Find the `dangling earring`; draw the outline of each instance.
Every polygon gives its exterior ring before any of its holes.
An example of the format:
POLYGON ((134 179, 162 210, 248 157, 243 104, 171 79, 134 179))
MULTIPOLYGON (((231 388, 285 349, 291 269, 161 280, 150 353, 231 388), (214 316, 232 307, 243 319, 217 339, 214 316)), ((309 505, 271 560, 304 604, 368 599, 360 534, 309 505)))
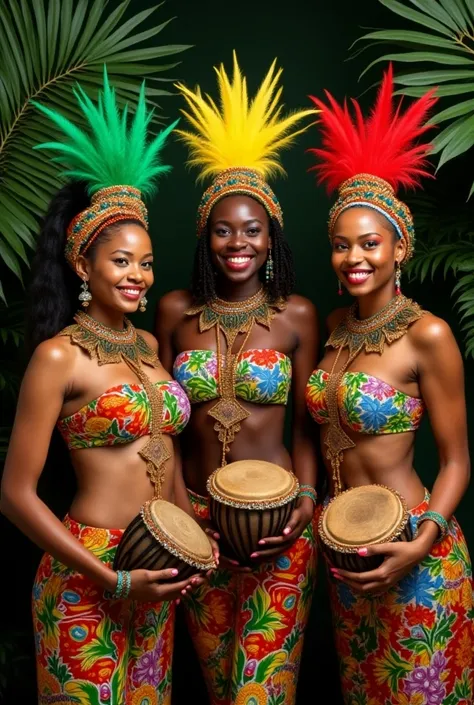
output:
POLYGON ((274 276, 273 263, 272 252, 271 248, 269 248, 266 266, 265 278, 267 283, 274 280, 274 276))
POLYGON ((341 281, 338 278, 338 295, 341 296, 343 295, 343 290, 341 281))
POLYGON ((78 297, 79 300, 84 308, 86 308, 89 306, 89 302, 92 300, 92 296, 88 288, 88 284, 86 280, 84 280, 81 286, 82 291, 80 293, 78 297))
POLYGON ((145 296, 143 297, 142 297, 139 304, 139 308, 140 312, 145 312, 146 310, 146 306, 148 302, 145 296))
POLYGON ((395 266, 395 292, 397 296, 401 295, 401 268, 400 264, 397 260, 395 266))

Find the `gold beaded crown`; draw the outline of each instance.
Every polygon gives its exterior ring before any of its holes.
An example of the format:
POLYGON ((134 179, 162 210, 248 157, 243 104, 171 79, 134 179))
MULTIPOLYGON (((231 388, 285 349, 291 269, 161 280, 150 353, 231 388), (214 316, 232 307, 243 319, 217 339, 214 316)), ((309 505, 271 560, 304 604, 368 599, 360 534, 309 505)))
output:
POLYGON ((128 219, 135 220, 148 230, 148 214, 141 194, 148 195, 154 193, 156 176, 169 171, 170 167, 161 164, 160 153, 167 138, 179 121, 176 121, 157 135, 153 140, 147 143, 147 128, 154 114, 146 109, 144 82, 142 85, 136 110, 131 121, 127 123, 127 105, 121 112, 117 104, 114 90, 109 83, 107 71, 104 65, 104 82, 96 106, 78 84, 73 91, 86 122, 87 131, 80 129, 61 114, 35 102, 35 106, 48 117, 65 136, 65 140, 39 144, 35 148, 51 150, 59 154, 53 159, 67 167, 61 175, 87 181, 89 193, 92 197, 90 206, 75 217, 68 227, 65 254, 68 263, 74 269, 78 256, 85 253, 100 233, 111 224, 128 219))
POLYGON ((220 101, 219 107, 209 95, 203 96, 199 87, 193 91, 180 83, 176 86, 186 100, 188 111, 181 111, 195 131, 176 130, 190 150, 189 164, 201 169, 200 178, 213 177, 213 181, 203 195, 198 209, 197 226, 198 236, 203 231, 213 206, 223 197, 231 195, 248 195, 261 203, 270 217, 274 217, 282 226, 283 218, 281 206, 266 180, 270 176, 285 173, 279 159, 280 150, 291 145, 296 136, 305 131, 309 125, 297 130, 292 129, 300 120, 318 112, 312 109, 298 111, 281 118, 283 106, 279 103, 283 87, 277 87, 282 71, 276 68, 276 59, 272 64, 254 98, 249 102, 246 79, 242 76, 234 50, 233 55, 233 76, 231 82, 222 64, 216 70, 220 101))

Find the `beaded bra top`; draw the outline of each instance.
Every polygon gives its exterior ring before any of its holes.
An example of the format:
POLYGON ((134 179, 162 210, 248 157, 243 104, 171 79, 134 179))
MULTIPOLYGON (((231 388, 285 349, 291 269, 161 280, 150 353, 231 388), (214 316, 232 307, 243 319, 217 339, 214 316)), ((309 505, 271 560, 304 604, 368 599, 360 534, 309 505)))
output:
MULTIPOLYGON (((150 435, 151 413, 150 401, 142 384, 128 383, 112 387, 74 413, 58 421, 57 426, 67 445, 70 450, 125 444, 144 436, 150 435)), ((171 381, 154 382, 154 387, 163 396, 162 412, 159 429, 161 433, 175 435, 179 434, 184 428, 190 418, 190 405, 188 399, 177 382, 171 381)))
MULTIPOLYGON (((377 435, 400 433, 416 430, 420 425, 425 407, 422 399, 408 395, 376 377, 363 372, 346 371, 337 390, 338 409, 343 425, 357 433, 377 435)), ((326 389, 330 374, 325 370, 317 369, 312 374, 308 382, 305 393, 307 406, 314 420, 321 425, 330 421, 326 397, 326 389)))
MULTIPOLYGON (((258 404, 287 404, 291 385, 292 367, 290 358, 277 350, 269 349, 249 349, 239 355, 235 371, 234 387, 236 397, 245 401, 258 404)), ((219 369, 224 363, 223 358, 219 366, 216 352, 208 350, 191 350, 180 353, 176 358, 173 369, 173 376, 185 391, 191 403, 201 403, 219 398, 219 369)))

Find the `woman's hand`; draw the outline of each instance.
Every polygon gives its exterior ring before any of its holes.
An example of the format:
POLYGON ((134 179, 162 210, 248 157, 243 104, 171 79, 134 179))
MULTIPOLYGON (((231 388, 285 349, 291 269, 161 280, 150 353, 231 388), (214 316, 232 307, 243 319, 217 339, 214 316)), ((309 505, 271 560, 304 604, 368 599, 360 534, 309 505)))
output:
POLYGON ((246 573, 251 572, 251 568, 245 566, 241 566, 237 561, 229 558, 221 554, 217 542, 220 538, 219 533, 213 529, 209 524, 205 531, 207 534, 212 545, 217 547, 217 562, 222 568, 236 572, 242 572, 246 573))
POLYGON ((301 497, 297 506, 292 513, 287 525, 283 531, 282 536, 267 537, 259 541, 259 544, 263 549, 253 553, 250 558, 257 561, 266 561, 283 553, 300 537, 307 525, 311 522, 314 512, 314 504, 311 498, 307 497, 301 497))
POLYGON ((359 550, 359 556, 366 557, 380 555, 385 556, 383 563, 376 569, 360 573, 349 572, 338 568, 330 568, 331 572, 335 578, 342 581, 351 587, 354 591, 364 594, 374 594, 383 593, 397 583, 406 575, 430 552, 431 544, 419 538, 411 542, 397 542, 375 545, 359 550))
POLYGON ((192 576, 182 581, 170 583, 159 582, 177 577, 178 573, 177 569, 169 569, 156 571, 152 571, 140 569, 131 571, 131 587, 129 598, 141 602, 157 602, 178 600, 205 582, 205 578, 198 574, 192 576))

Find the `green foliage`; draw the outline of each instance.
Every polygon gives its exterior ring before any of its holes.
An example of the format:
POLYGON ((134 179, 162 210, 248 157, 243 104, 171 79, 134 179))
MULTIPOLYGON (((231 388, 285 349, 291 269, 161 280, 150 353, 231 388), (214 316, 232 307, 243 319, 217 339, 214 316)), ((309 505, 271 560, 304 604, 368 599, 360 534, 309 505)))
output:
POLYGON ((457 204, 442 199, 442 195, 437 190, 431 194, 422 196, 413 201, 412 207, 415 214, 415 223, 417 234, 417 245, 415 257, 406 268, 409 276, 423 282, 427 277, 434 278, 439 273, 445 278, 453 274, 458 280, 452 291, 462 324, 461 329, 465 336, 465 357, 474 357, 474 229, 472 221, 472 208, 467 204, 457 204))
MULTIPOLYGON (((430 88, 437 87, 437 94, 440 98, 437 111, 432 117, 431 123, 442 126, 433 139, 433 154, 439 155, 438 169, 445 163, 469 150, 474 144, 474 3, 470 0, 378 0, 394 14, 415 25, 415 30, 395 29, 371 31, 360 39, 373 43, 388 43, 400 47, 399 52, 385 54, 372 61, 365 71, 382 62, 390 61, 405 65, 395 78, 399 94, 416 97, 423 95, 430 88)), ((474 182, 466 193, 470 196, 474 191, 474 182)))
MULTIPOLYGON (((399 48, 398 52, 384 54, 370 63, 364 73, 381 62, 391 61, 402 66, 395 78, 399 94, 416 97, 435 87, 440 98, 430 122, 439 127, 433 138, 433 153, 438 159, 438 169, 451 160, 467 152, 474 144, 474 2, 470 0, 378 0, 382 4, 403 20, 411 29, 391 29, 371 31, 360 38, 371 45, 390 44, 399 48)), ((408 268, 409 275, 423 281, 428 277, 454 275, 458 280, 453 290, 460 315, 466 343, 465 357, 474 357, 474 235, 472 205, 463 203, 453 204, 443 192, 419 197, 412 203, 417 235, 417 251, 408 268)), ((471 172, 469 183, 461 186, 463 198, 469 199, 474 191, 471 172)))
MULTIPOLYGON (((131 0, 125 0, 110 13, 106 0, 6 0, 0 4, 0 45, 3 49, 0 65, 0 259, 22 281, 22 266, 28 265, 28 248, 33 248, 39 218, 43 216, 53 194, 61 185, 57 168, 44 154, 32 151, 35 144, 58 139, 59 132, 30 102, 35 100, 54 110, 59 110, 69 119, 80 124, 83 118, 82 112, 70 89, 78 80, 91 99, 95 100, 103 81, 103 68, 105 63, 119 104, 136 103, 143 77, 147 77, 147 96, 155 109, 154 120, 158 123, 160 107, 156 99, 170 94, 162 85, 171 79, 154 75, 174 68, 178 63, 161 63, 164 58, 178 54, 189 47, 185 45, 149 45, 149 40, 156 37, 171 20, 152 25, 151 17, 161 4, 130 16, 125 22, 124 16, 131 4, 131 0), (136 31, 144 22, 147 29, 136 31)), ((0 299, 7 300, 0 281, 0 299)))

